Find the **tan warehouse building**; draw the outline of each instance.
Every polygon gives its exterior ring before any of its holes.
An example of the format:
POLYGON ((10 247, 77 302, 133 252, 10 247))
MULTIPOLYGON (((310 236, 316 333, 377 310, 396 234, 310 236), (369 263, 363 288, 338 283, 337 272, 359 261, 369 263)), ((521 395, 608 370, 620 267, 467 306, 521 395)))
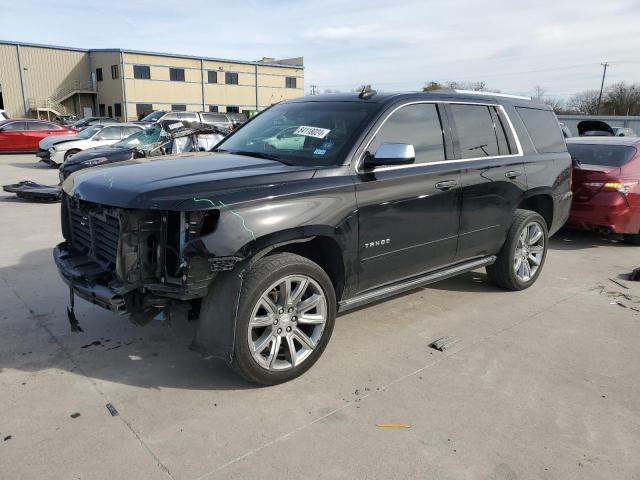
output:
POLYGON ((154 110, 212 111, 247 113, 263 109, 279 101, 302 96, 304 91, 304 70, 302 57, 279 60, 267 58, 257 61, 243 61, 116 49, 98 49, 90 50, 13 42, 0 41, 0 109, 4 109, 10 117, 35 116, 45 117, 65 114, 110 116, 122 120, 137 120, 141 114, 154 110))

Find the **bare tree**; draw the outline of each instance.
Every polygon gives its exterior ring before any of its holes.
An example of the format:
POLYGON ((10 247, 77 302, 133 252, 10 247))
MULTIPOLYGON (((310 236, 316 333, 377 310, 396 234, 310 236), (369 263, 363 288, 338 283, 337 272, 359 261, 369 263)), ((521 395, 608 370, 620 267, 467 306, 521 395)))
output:
POLYGON ((595 115, 597 111, 599 92, 598 90, 587 90, 576 94, 571 97, 568 103, 568 105, 574 113, 586 115, 595 115))
POLYGON ((539 85, 535 85, 534 88, 534 92, 531 98, 535 101, 540 102, 544 102, 546 95, 547 89, 539 85))
POLYGON ((559 114, 563 114, 570 113, 570 110, 562 99, 551 97, 547 95, 547 89, 537 84, 534 88, 534 92, 531 97, 533 101, 539 102, 547 105, 553 109, 555 113, 559 114))
POLYGON ((444 88, 443 85, 438 82, 430 81, 432 82, 428 82, 423 88, 423 91, 434 91, 439 90, 444 88))
POLYGON ((608 87, 604 96, 603 107, 601 111, 611 115, 636 115, 640 114, 640 84, 634 84, 630 85, 624 82, 619 82, 608 87))

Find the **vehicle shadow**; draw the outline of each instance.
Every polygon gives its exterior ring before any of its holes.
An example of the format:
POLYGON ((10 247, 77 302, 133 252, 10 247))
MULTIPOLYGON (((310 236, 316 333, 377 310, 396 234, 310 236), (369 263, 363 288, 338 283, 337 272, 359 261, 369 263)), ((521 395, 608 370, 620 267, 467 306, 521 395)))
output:
POLYGON ((171 324, 156 320, 143 327, 134 325, 125 317, 111 313, 76 297, 76 315, 84 332, 71 333, 66 312, 69 290, 58 276, 49 248, 32 252, 22 257, 19 264, 0 268, 0 315, 6 335, 0 336, 0 373, 5 369, 22 370, 30 373, 55 369, 83 374, 93 379, 145 388, 168 388, 198 390, 239 390, 260 388, 241 379, 222 361, 202 358, 189 348, 195 333, 195 322, 177 321, 171 324))
POLYGON ((604 246, 611 247, 628 248, 633 249, 635 246, 624 242, 621 236, 617 235, 604 235, 588 231, 564 227, 551 238, 549 242, 549 249, 556 250, 572 250, 603 247, 604 246))

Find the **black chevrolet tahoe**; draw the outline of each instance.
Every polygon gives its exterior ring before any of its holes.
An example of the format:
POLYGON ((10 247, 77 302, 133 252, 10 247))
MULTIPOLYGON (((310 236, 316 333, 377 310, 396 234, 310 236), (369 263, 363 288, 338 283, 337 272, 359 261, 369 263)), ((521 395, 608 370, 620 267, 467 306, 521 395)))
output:
POLYGON ((571 161, 557 120, 550 108, 522 97, 455 91, 389 94, 364 91, 360 94, 314 96, 281 102, 261 112, 209 152, 131 160, 113 166, 95 167, 72 175, 64 182, 61 217, 64 241, 53 250, 59 272, 74 295, 145 325, 157 316, 198 322, 192 348, 206 356, 224 359, 251 382, 273 385, 299 376, 318 360, 330 339, 337 313, 484 266, 491 281, 509 291, 529 288, 541 274, 550 237, 566 222, 571 204, 571 161))

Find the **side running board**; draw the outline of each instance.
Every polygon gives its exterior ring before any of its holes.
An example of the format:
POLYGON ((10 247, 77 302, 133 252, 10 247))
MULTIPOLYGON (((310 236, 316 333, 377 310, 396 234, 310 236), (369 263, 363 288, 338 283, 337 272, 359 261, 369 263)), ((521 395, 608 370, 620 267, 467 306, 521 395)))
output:
POLYGON ((339 311, 342 312, 348 310, 395 295, 432 283, 452 277, 468 271, 493 264, 496 260, 496 256, 489 256, 449 267, 417 277, 406 280, 390 285, 385 286, 339 302, 339 311))

